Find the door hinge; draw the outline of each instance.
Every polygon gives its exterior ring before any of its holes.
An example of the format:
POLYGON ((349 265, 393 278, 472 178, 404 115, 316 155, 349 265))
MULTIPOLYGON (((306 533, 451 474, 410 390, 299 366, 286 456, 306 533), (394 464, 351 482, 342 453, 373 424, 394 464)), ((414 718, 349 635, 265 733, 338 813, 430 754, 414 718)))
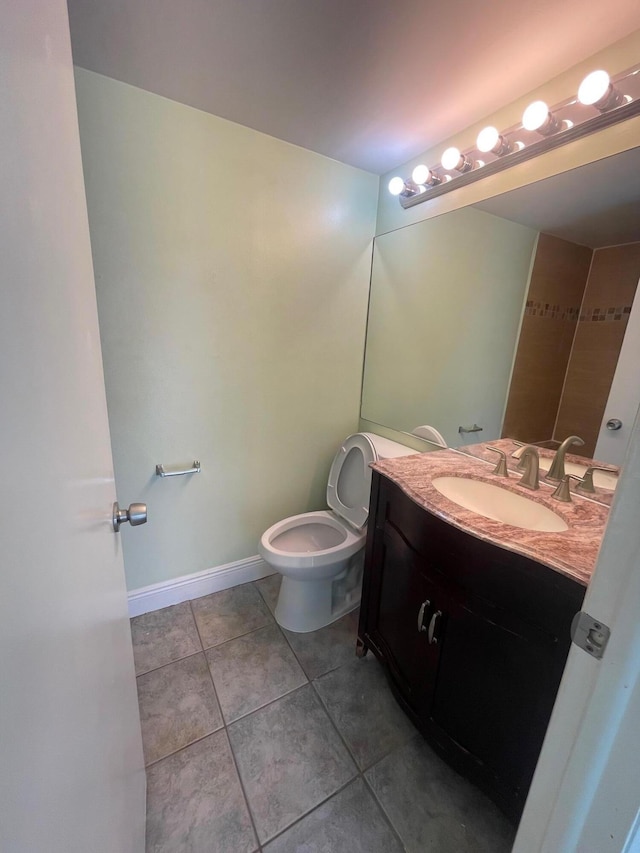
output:
POLYGON ((571 627, 571 639, 576 645, 597 659, 602 659, 611 632, 608 626, 584 612, 580 611, 574 617, 571 627))

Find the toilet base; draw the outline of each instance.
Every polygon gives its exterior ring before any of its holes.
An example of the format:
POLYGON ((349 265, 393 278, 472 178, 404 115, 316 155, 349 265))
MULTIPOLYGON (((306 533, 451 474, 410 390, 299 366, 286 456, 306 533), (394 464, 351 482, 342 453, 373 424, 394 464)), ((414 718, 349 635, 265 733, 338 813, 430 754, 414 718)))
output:
POLYGON ((275 613, 276 620, 281 627, 296 633, 309 633, 330 624, 358 607, 360 602, 364 549, 360 550, 349 562, 346 568, 334 578, 315 580, 300 580, 283 576, 275 613))
POLYGON ((287 577, 283 577, 275 613, 275 619, 280 626, 295 633, 309 633, 330 624, 358 607, 360 602, 361 594, 354 595, 340 606, 332 607, 332 580, 312 581, 299 581, 287 577))

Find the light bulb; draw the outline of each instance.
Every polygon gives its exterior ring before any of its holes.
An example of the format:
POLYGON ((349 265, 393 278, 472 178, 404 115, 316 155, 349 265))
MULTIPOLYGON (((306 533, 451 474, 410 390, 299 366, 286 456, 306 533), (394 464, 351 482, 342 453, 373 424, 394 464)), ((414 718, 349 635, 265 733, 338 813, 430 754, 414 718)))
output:
POLYGON ((454 170, 463 173, 470 171, 475 168, 478 164, 463 154, 455 147, 451 147, 446 149, 442 156, 441 161, 442 167, 448 171, 454 170))
POLYGON ((478 150, 484 153, 492 151, 493 148, 500 139, 500 135, 495 127, 489 126, 483 129, 478 135, 476 142, 478 150))
POLYGON ((531 131, 535 131, 544 136, 550 135, 558 131, 561 128, 556 119, 552 116, 546 103, 540 100, 532 103, 527 107, 523 115, 522 123, 525 129, 531 131))
POLYGON ((490 152, 500 156, 511 152, 512 148, 508 141, 500 134, 496 128, 492 126, 487 126, 478 135, 476 142, 478 150, 484 153, 490 152))
POLYGON ((448 171, 452 170, 456 170, 461 163, 462 157, 461 152, 455 147, 450 147, 444 151, 441 160, 442 167, 448 171))
POLYGON ((395 176, 389 181, 388 188, 389 192, 394 196, 397 196, 401 194, 405 188, 405 182, 400 176, 395 176))
POLYGON ((592 105, 603 98, 608 92, 610 85, 610 78, 607 72, 603 70, 597 70, 587 75, 582 82, 578 90, 578 100, 584 105, 592 105))
POLYGON ((415 184, 423 186, 435 186, 441 183, 441 178, 433 172, 433 171, 423 164, 420 164, 413 169, 412 178, 415 184))
POLYGON ((578 101, 584 105, 589 106, 593 106, 601 112, 605 112, 624 103, 626 99, 611 83, 610 78, 607 72, 603 70, 597 70, 586 76, 580 85, 578 92, 578 101))
POLYGON ((549 114, 548 105, 542 101, 535 101, 527 107, 523 115, 523 127, 528 130, 533 131, 538 130, 545 122, 549 114))
POLYGON ((409 198, 423 191, 423 188, 419 187, 410 180, 405 180, 399 176, 395 176, 389 181, 388 188, 389 192, 394 196, 400 196, 404 198, 409 198))
POLYGON ((428 180, 431 173, 429 168, 421 163, 413 169, 412 176, 412 180, 417 184, 424 184, 428 180))

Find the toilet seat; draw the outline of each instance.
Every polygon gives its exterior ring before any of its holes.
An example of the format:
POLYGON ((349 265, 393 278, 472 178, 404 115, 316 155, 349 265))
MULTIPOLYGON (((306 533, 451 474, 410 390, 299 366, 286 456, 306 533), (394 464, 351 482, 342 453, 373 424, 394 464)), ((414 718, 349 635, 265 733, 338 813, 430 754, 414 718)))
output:
POLYGON ((328 505, 333 511, 356 529, 361 530, 366 524, 368 519, 371 482, 371 473, 370 464, 378 458, 373 442, 365 433, 358 433, 349 436, 343 443, 335 456, 329 473, 326 496, 328 505))
POLYGON ((276 568, 293 569, 300 569, 300 574, 304 574, 305 570, 312 567, 334 566, 337 559, 347 559, 357 552, 363 545, 367 534, 363 531, 353 530, 336 515, 329 510, 304 513, 289 517, 271 526, 261 537, 260 550, 263 555, 268 553, 268 562, 276 568))

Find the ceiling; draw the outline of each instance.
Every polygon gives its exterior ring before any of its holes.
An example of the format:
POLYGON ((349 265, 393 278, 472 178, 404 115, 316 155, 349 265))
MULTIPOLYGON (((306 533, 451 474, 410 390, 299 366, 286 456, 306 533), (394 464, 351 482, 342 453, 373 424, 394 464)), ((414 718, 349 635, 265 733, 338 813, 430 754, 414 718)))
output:
POLYGON ((640 241, 640 147, 592 163, 480 202, 473 206, 485 211, 575 243, 595 249, 640 241))
POLYGON ((77 65, 239 123, 380 175, 486 116, 638 28, 640 20, 640 0, 561 0, 530 0, 526 3, 503 0, 473 3, 466 0, 202 0, 68 0, 74 61, 77 65))

